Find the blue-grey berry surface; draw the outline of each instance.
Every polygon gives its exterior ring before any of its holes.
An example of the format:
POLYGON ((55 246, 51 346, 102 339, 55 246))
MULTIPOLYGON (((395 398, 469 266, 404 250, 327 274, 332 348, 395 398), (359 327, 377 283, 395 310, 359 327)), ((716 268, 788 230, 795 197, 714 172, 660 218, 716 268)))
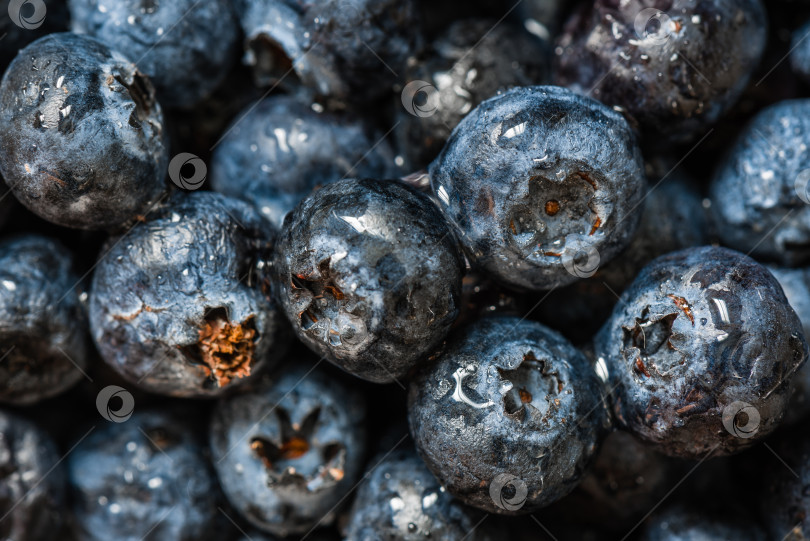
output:
POLYGON ((211 420, 210 439, 213 460, 221 486, 232 506, 255 527, 278 536, 304 535, 318 526, 327 526, 335 520, 339 504, 347 498, 362 472, 366 439, 366 408, 362 396, 327 374, 303 363, 288 364, 284 372, 248 392, 224 399, 217 404, 211 420))
POLYGON ((644 528, 639 539, 643 541, 758 541, 766 538, 764 533, 749 517, 727 516, 720 514, 708 516, 699 509, 691 509, 678 505, 665 510, 651 518, 644 528))
POLYGON ((288 212, 316 187, 350 176, 386 178, 395 174, 393 153, 387 141, 356 117, 348 114, 318 112, 298 98, 275 94, 248 106, 224 132, 224 137, 215 150, 211 163, 211 182, 214 190, 250 202, 265 216, 279 227, 288 212))
POLYGON ((511 287, 535 290, 548 289, 572 283, 613 258, 630 243, 641 213, 633 211, 639 207, 645 186, 643 161, 632 130, 620 114, 595 101, 559 87, 518 87, 481 103, 457 126, 441 153, 429 166, 431 189, 473 265, 511 287))
POLYGON ((450 337, 447 349, 437 361, 426 366, 411 380, 408 397, 408 413, 411 432, 419 454, 442 485, 462 502, 491 513, 508 514, 528 513, 553 503, 574 489, 597 450, 609 420, 606 401, 601 384, 588 360, 558 333, 538 323, 505 316, 482 319, 450 337))
POLYGON ((246 203, 209 192, 178 193, 148 221, 138 225, 124 236, 112 239, 104 250, 93 275, 89 309, 92 335, 104 360, 125 378, 149 391, 176 396, 201 397, 217 395, 273 366, 286 349, 287 325, 271 298, 268 270, 275 234, 274 228, 246 203))
POLYGON ((800 322, 775 278, 764 267, 745 255, 723 248, 703 247, 687 249, 660 257, 649 264, 623 294, 612 315, 595 338, 595 356, 604 367, 613 396, 613 411, 618 423, 665 454, 694 459, 731 454, 749 447, 775 430, 784 417, 791 394, 793 378, 806 360, 807 346, 800 322))
POLYGON ((20 52, 4 74, 0 87, 0 172, 16 197, 30 210, 47 220, 62 226, 85 229, 113 229, 149 211, 164 192, 168 152, 162 112, 149 79, 120 53, 91 38, 70 33, 60 33, 46 36, 32 43, 20 52))
POLYGON ((79 540, 114 540, 137 541, 144 539, 189 541, 210 539, 221 504, 216 479, 204 450, 187 421, 178 414, 154 411, 135 412, 130 418, 120 423, 100 421, 107 424, 95 428, 79 442, 67 459, 76 530, 79 540))
POLYGON ((274 264, 276 297, 299 339, 314 351, 355 376, 378 383, 391 382, 403 377, 416 365, 435 352, 448 332, 460 309, 461 282, 464 266, 462 255, 442 215, 428 197, 398 182, 367 179, 346 179, 326 185, 305 199, 286 218, 276 245, 274 264))

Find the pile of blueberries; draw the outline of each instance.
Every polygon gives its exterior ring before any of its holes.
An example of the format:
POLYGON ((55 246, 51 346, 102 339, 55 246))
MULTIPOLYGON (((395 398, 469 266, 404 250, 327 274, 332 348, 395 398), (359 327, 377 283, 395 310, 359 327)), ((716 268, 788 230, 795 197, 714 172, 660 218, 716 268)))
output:
POLYGON ((810 540, 810 327, 810 0, 0 0, 0 462, 0 540, 257 541, 292 539, 367 541, 682 541, 810 540))

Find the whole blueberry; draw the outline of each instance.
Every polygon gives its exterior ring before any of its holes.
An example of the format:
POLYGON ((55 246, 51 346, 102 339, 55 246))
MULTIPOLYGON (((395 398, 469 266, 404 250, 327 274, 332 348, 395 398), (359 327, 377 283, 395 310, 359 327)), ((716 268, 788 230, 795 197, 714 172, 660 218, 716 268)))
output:
POLYGON ((374 541, 421 541, 426 538, 447 539, 467 539, 471 541, 483 541, 491 539, 483 530, 475 527, 482 517, 476 511, 461 504, 445 491, 412 448, 395 451, 371 460, 372 468, 357 492, 346 529, 346 538, 351 540, 374 541))
POLYGON ((415 52, 422 40, 414 0, 239 0, 238 9, 245 38, 245 63, 252 67, 257 83, 265 87, 294 79, 321 95, 361 104, 386 93, 404 70, 408 57, 415 52))
POLYGON ((452 24, 434 43, 424 59, 415 63, 406 73, 407 84, 396 101, 399 125, 395 131, 399 146, 404 152, 413 170, 426 167, 439 153, 452 131, 470 110, 499 91, 511 87, 546 83, 549 76, 550 53, 548 44, 510 22, 485 19, 463 19, 452 24))
POLYGON ((0 517, 0 538, 17 541, 46 541, 57 538, 58 530, 64 521, 65 491, 65 476, 56 447, 47 433, 30 422, 12 413, 0 410, 0 517))
POLYGON ((597 102, 557 87, 518 87, 481 103, 456 127, 440 155, 429 167, 432 190, 473 264, 509 286, 526 289, 548 289, 570 283, 593 272, 600 263, 606 263, 630 243, 641 213, 633 212, 640 204, 645 183, 642 158, 632 131, 622 116, 597 102))
POLYGON ((678 505, 656 515, 648 521, 640 537, 640 541, 755 541, 765 539, 764 534, 748 517, 713 515, 678 505))
POLYGON ((794 31, 791 42, 790 61, 794 73, 800 77, 805 83, 810 84, 810 42, 806 39, 810 31, 810 20, 794 31))
POLYGON ((92 430, 77 445, 68 458, 69 481, 73 499, 74 516, 77 530, 82 540, 117 540, 138 541, 144 539, 169 539, 183 541, 210 539, 210 532, 218 515, 218 491, 215 476, 200 444, 181 414, 153 411, 142 411, 120 423, 108 423, 92 430))
POLYGON ((149 391, 176 396, 199 397, 216 395, 275 364, 286 348, 286 324, 270 298, 268 268, 275 233, 271 225, 246 203, 209 192, 178 193, 147 222, 137 226, 126 235, 111 240, 95 270, 90 298, 90 322, 93 337, 104 360, 124 377, 149 391))
POLYGON ((390 382, 402 377, 414 366, 434 351, 444 338, 458 314, 464 264, 454 239, 440 213, 428 197, 400 183, 367 179, 346 179, 329 184, 310 195, 286 218, 276 248, 274 266, 277 299, 299 338, 310 348, 353 375, 378 383, 390 382))
POLYGON ((806 359, 807 347, 799 320, 775 279, 766 269, 747 256, 724 248, 703 247, 687 249, 657 258, 645 268, 623 294, 611 317, 595 338, 595 353, 613 391, 613 409, 618 423, 665 454, 690 458, 731 454, 752 445, 772 432, 784 417, 791 392, 792 379, 806 359))
POLYGON ((63 392, 81 379, 87 366, 88 348, 88 328, 86 315, 80 301, 79 278, 73 271, 73 255, 57 241, 42 236, 28 235, 0 241, 0 355, 0 401, 17 405, 30 404, 63 392))
POLYGON ((568 494, 577 484, 590 460, 594 456, 608 420, 607 410, 599 380, 586 358, 559 334, 538 323, 511 317, 501 316, 482 319, 451 337, 446 352, 434 363, 423 368, 411 382, 408 395, 409 423, 417 449, 431 471, 449 492, 464 503, 493 513, 508 514, 527 513, 550 504, 568 494))
POLYGON ((597 0, 584 5, 568 22, 557 44, 555 83, 593 97, 608 105, 621 107, 638 121, 650 144, 689 139, 700 134, 717 121, 737 100, 745 88, 764 51, 767 34, 766 13, 760 0, 668 0, 638 1, 597 0))
POLYGON ((88 34, 116 50, 125 52, 150 79, 155 86, 159 100, 165 107, 190 107, 211 93, 223 80, 237 55, 239 25, 230 0, 173 0, 169 1, 139 0, 69 0, 72 31, 82 34, 88 34))
POLYGON ((776 261, 792 266, 810 262, 810 172, 807 165, 810 158, 810 100, 792 100, 778 103, 758 113, 741 134, 719 166, 712 180, 710 191, 713 213, 722 242, 738 250, 751 253, 754 257, 776 261))
POLYGON ((210 442, 214 464, 222 487, 232 506, 256 527, 279 536, 306 534, 318 526, 328 525, 335 519, 337 507, 346 497, 361 473, 365 442, 365 406, 362 397, 330 376, 302 363, 284 369, 275 380, 265 382, 252 391, 224 399, 218 403, 211 421, 210 442))
POLYGON ((168 161, 161 109, 155 100, 151 83, 129 60, 94 39, 69 33, 59 33, 41 38, 23 49, 5 73, 0 84, 0 144, 4 150, 0 155, 0 171, 16 197, 33 212, 55 224, 84 229, 114 228, 148 211, 165 190, 164 178, 168 161))
POLYGON ((271 221, 280 226, 286 214, 316 187, 349 176, 387 177, 393 173, 393 154, 387 142, 358 119, 347 114, 318 112, 298 99, 282 95, 273 95, 249 106, 230 126, 216 148, 211 163, 211 183, 215 190, 249 202, 271 221))

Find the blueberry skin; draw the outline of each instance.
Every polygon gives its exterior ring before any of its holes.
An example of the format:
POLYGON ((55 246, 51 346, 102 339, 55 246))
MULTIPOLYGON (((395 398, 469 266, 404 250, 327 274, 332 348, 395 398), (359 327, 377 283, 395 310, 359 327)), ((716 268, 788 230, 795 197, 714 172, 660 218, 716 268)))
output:
POLYGON ((593 97, 608 105, 621 107, 637 120, 647 137, 645 143, 663 145, 670 141, 685 141, 703 133, 735 103, 745 88, 764 51, 767 37, 766 12, 760 0, 656 0, 649 2, 617 2, 613 0, 596 0, 581 9, 568 21, 555 49, 555 83, 593 97))
POLYGON ((760 259, 775 261, 787 266, 795 266, 810 262, 810 206, 805 201, 810 201, 810 173, 807 169, 810 156, 810 100, 792 100, 778 103, 761 111, 742 132, 713 176, 710 188, 713 216, 717 224, 719 236, 724 244, 760 259))
POLYGON ((732 454, 756 443, 773 431, 783 419, 792 390, 791 381, 806 359, 807 346, 798 317, 788 303, 777 281, 766 269, 747 256, 725 248, 705 247, 688 249, 657 258, 645 268, 623 294, 611 317, 594 339, 597 362, 605 365, 613 395, 613 410, 619 424, 666 455, 702 459, 710 452, 715 456, 732 454), (752 405, 760 419, 758 425, 752 417, 738 417, 737 401, 752 405))
POLYGON ((74 516, 79 537, 84 540, 116 540, 138 541, 146 538, 184 541, 211 539, 211 531, 218 516, 218 491, 215 476, 201 446, 183 417, 163 411, 140 411, 122 423, 107 423, 94 430, 78 444, 68 458, 69 482, 73 499, 74 516))
POLYGON ((148 210, 165 190, 164 178, 168 162, 168 151, 163 126, 163 115, 150 82, 129 60, 94 39, 69 33, 59 33, 41 38, 23 49, 5 73, 0 84, 0 144, 4 150, 0 155, 0 171, 14 194, 29 210, 58 225, 83 229, 107 229, 119 226, 148 210))
POLYGON ((393 174, 393 153, 386 141, 382 140, 361 122, 346 114, 318 113, 297 98, 276 94, 251 105, 231 124, 215 151, 211 163, 211 182, 214 190, 248 201, 277 226, 281 225, 286 214, 316 187, 349 176, 369 176, 383 179, 393 174))
POLYGON ((73 255, 58 242, 42 236, 28 235, 0 241, 0 339, 0 401, 16 405, 28 405, 59 394, 71 387, 83 377, 82 371, 86 370, 88 353, 88 329, 87 318, 80 301, 79 278, 73 271, 73 255))
POLYGON ((810 44, 806 38, 810 30, 810 20, 795 30, 792 37, 790 55, 790 61, 793 72, 807 84, 810 84, 810 44))
POLYGON ((292 81, 291 71, 300 83, 322 95, 363 105, 389 90, 398 77, 395 73, 403 73, 408 56, 418 50, 421 40, 416 8, 412 0, 239 0, 238 10, 245 39, 244 63, 252 67, 256 83, 262 86, 292 81))
POLYGON ((356 541, 421 541, 427 538, 444 539, 466 539, 470 541, 488 541, 492 538, 481 528, 476 528, 482 517, 480 513, 461 504, 443 489, 412 448, 395 451, 371 461, 374 466, 357 492, 346 529, 345 539, 356 541))
POLYGON ((223 81, 237 54, 239 34, 239 25, 230 0, 176 0, 157 2, 145 2, 141 0, 69 0, 72 31, 81 34, 87 34, 115 49, 126 53, 150 79, 155 86, 160 103, 165 107, 189 108, 205 98, 223 81))
POLYGON ((275 233, 271 225, 246 203, 209 192, 178 193, 148 221, 109 243, 94 273, 89 308, 92 335, 104 360, 125 378, 151 392, 184 397, 208 397, 218 395, 274 365, 286 349, 286 324, 270 297, 267 271, 275 233))
POLYGON ((698 510, 691 510, 679 505, 669 509, 655 516, 648 521, 640 537, 640 541, 758 541, 766 538, 760 528, 745 517, 709 515, 698 510))
POLYGON ((446 352, 434 363, 423 368, 410 383, 408 399, 410 429, 418 451, 430 470, 450 493, 464 503, 492 513, 505 514, 527 513, 550 504, 568 494, 578 483, 589 461, 595 454, 608 422, 607 408, 599 380, 586 358, 559 334, 540 324, 511 317, 500 316, 482 319, 451 337, 446 352), (505 489, 498 495, 497 486, 502 475, 518 477, 511 494, 505 489), (522 485, 527 490, 521 506, 518 488, 522 485))
POLYGON ((0 469, 2 476, 0 487, 0 516, 5 517, 0 523, 0 538, 17 541, 47 541, 56 538, 59 529, 64 520, 65 490, 65 476, 56 447, 49 435, 32 423, 12 413, 0 410, 0 469))
POLYGON ((426 90, 436 95, 429 98, 427 94, 411 94, 406 90, 396 99, 399 125, 395 131, 398 145, 411 165, 412 170, 424 168, 438 155, 451 133, 467 113, 484 100, 494 96, 498 91, 512 87, 548 83, 550 68, 550 49, 549 44, 508 21, 500 22, 488 19, 464 19, 455 22, 436 40, 423 61, 416 63, 406 73, 406 79, 413 88, 413 82, 431 84, 426 90), (429 99, 424 104, 419 99, 429 99))
POLYGON ((601 264, 607 262, 630 243, 641 212, 633 212, 640 204, 645 183, 642 158, 631 129, 621 115, 591 99, 580 97, 565 89, 547 86, 515 88, 481 103, 457 126, 440 155, 429 167, 432 191, 474 266, 512 287, 522 289, 549 289, 577 281, 581 255, 596 253, 601 264))
POLYGON ((213 462, 223 489, 232 506, 255 527, 278 536, 305 534, 315 527, 328 525, 335 519, 336 509, 355 484, 362 471, 365 442, 365 404, 362 397, 327 374, 298 363, 286 367, 275 380, 265 381, 249 392, 223 399, 217 404, 211 420, 210 441, 213 462))
POLYGON ((428 197, 400 183, 367 179, 345 179, 327 185, 305 199, 287 216, 276 246, 274 265, 276 297, 299 339, 311 349, 351 374, 376 383, 393 382, 438 348, 458 314, 464 265, 461 254, 441 214, 428 197))

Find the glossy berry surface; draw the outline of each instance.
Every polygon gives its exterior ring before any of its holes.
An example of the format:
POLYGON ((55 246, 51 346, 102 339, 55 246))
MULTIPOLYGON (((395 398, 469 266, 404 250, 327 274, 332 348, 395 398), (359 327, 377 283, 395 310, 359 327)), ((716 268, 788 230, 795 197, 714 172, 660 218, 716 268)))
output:
POLYGON ((19 541, 46 541, 57 538, 58 530, 64 521, 65 491, 65 477, 56 446, 47 433, 22 417, 6 411, 0 411, 0 473, 2 481, 0 485, 0 515, 3 519, 0 523, 0 535, 4 539, 19 541))
POLYGON ((378 383, 390 382, 402 377, 420 361, 434 352, 446 335, 458 314, 463 268, 462 257, 448 228, 439 211, 427 197, 400 183, 367 179, 346 179, 329 184, 306 198, 286 219, 277 243, 274 262, 275 281, 278 301, 300 340, 313 350, 353 375, 378 383))
POLYGON ((764 51, 767 34, 765 10, 760 0, 672 0, 634 1, 597 0, 582 7, 567 23, 557 43, 555 83, 593 97, 610 106, 618 106, 629 113, 653 139, 644 142, 661 145, 670 140, 687 140, 705 133, 739 98, 764 51))
POLYGON ((224 399, 217 405, 211 421, 210 442, 214 464, 222 487, 232 506, 256 527, 279 536, 306 534, 317 526, 326 526, 335 520, 337 505, 345 499, 359 477, 364 458, 365 434, 365 406, 362 397, 333 378, 300 363, 295 367, 288 365, 284 373, 249 392, 224 399))
POLYGON ((280 226, 286 214, 317 186, 350 176, 369 176, 381 179, 393 174, 393 153, 387 142, 362 121, 352 115, 335 113, 318 112, 295 97, 278 95, 263 99, 247 108, 225 132, 224 137, 215 150, 211 165, 211 180, 213 189, 227 195, 248 201, 276 225, 280 226))
POLYGON ((239 25, 230 0, 209 0, 202 2, 191 0, 152 1, 132 0, 69 0, 72 32, 90 35, 114 49, 126 53, 150 79, 155 86, 160 103, 165 107, 190 107, 211 93, 224 78, 237 53, 239 25))
POLYGON ((267 270, 275 233, 271 225, 246 203, 209 192, 178 193, 148 221, 137 226, 124 237, 111 240, 94 272, 89 308, 92 335, 104 360, 125 378, 153 392, 177 396, 200 397, 217 395, 274 365, 286 348, 286 323, 270 298, 267 270))
POLYGON ((502 316, 481 319, 450 338, 447 350, 436 362, 423 368, 411 382, 408 395, 409 424, 417 449, 430 470, 450 493, 464 503, 492 513, 506 514, 527 513, 550 504, 568 494, 580 480, 584 469, 596 452, 608 419, 607 408, 599 380, 587 359, 558 333, 538 323, 502 316))
POLYGON ((618 423, 665 454, 698 459, 712 453, 716 456, 737 452, 757 442, 774 430, 785 415, 794 376, 806 359, 807 347, 798 317, 785 299, 781 286, 766 269, 745 255, 723 248, 706 247, 689 249, 663 256, 650 263, 622 295, 611 317, 594 340, 597 361, 604 364, 613 393, 613 410, 618 423))
POLYGON ((597 102, 557 87, 518 87, 481 103, 457 126, 440 155, 429 167, 432 190, 474 266, 506 284, 521 289, 548 289, 573 282, 608 261, 628 245, 637 226, 640 212, 633 212, 640 205, 645 182, 641 155, 630 127, 619 114, 597 102))
POLYGON ((82 371, 86 369, 88 353, 88 328, 86 315, 79 299, 80 279, 73 269, 73 255, 58 242, 42 236, 29 235, 0 241, 0 354, 0 401, 17 405, 30 404, 60 393, 70 387, 83 377, 82 371))
POLYGON ((210 539, 210 533, 218 514, 218 492, 213 471, 206 459, 201 445, 186 422, 177 414, 153 411, 135 412, 128 420, 118 423, 109 423, 90 432, 69 456, 67 462, 77 531, 81 539, 92 540, 118 539, 132 541, 148 538, 189 541, 210 539))
POLYGON ((0 85, 0 171, 16 197, 31 211, 56 224, 83 229, 108 229, 117 227, 148 211, 163 193, 168 157, 161 107, 156 103, 152 84, 128 59, 94 39, 67 33, 48 35, 27 46, 7 69, 0 85))

